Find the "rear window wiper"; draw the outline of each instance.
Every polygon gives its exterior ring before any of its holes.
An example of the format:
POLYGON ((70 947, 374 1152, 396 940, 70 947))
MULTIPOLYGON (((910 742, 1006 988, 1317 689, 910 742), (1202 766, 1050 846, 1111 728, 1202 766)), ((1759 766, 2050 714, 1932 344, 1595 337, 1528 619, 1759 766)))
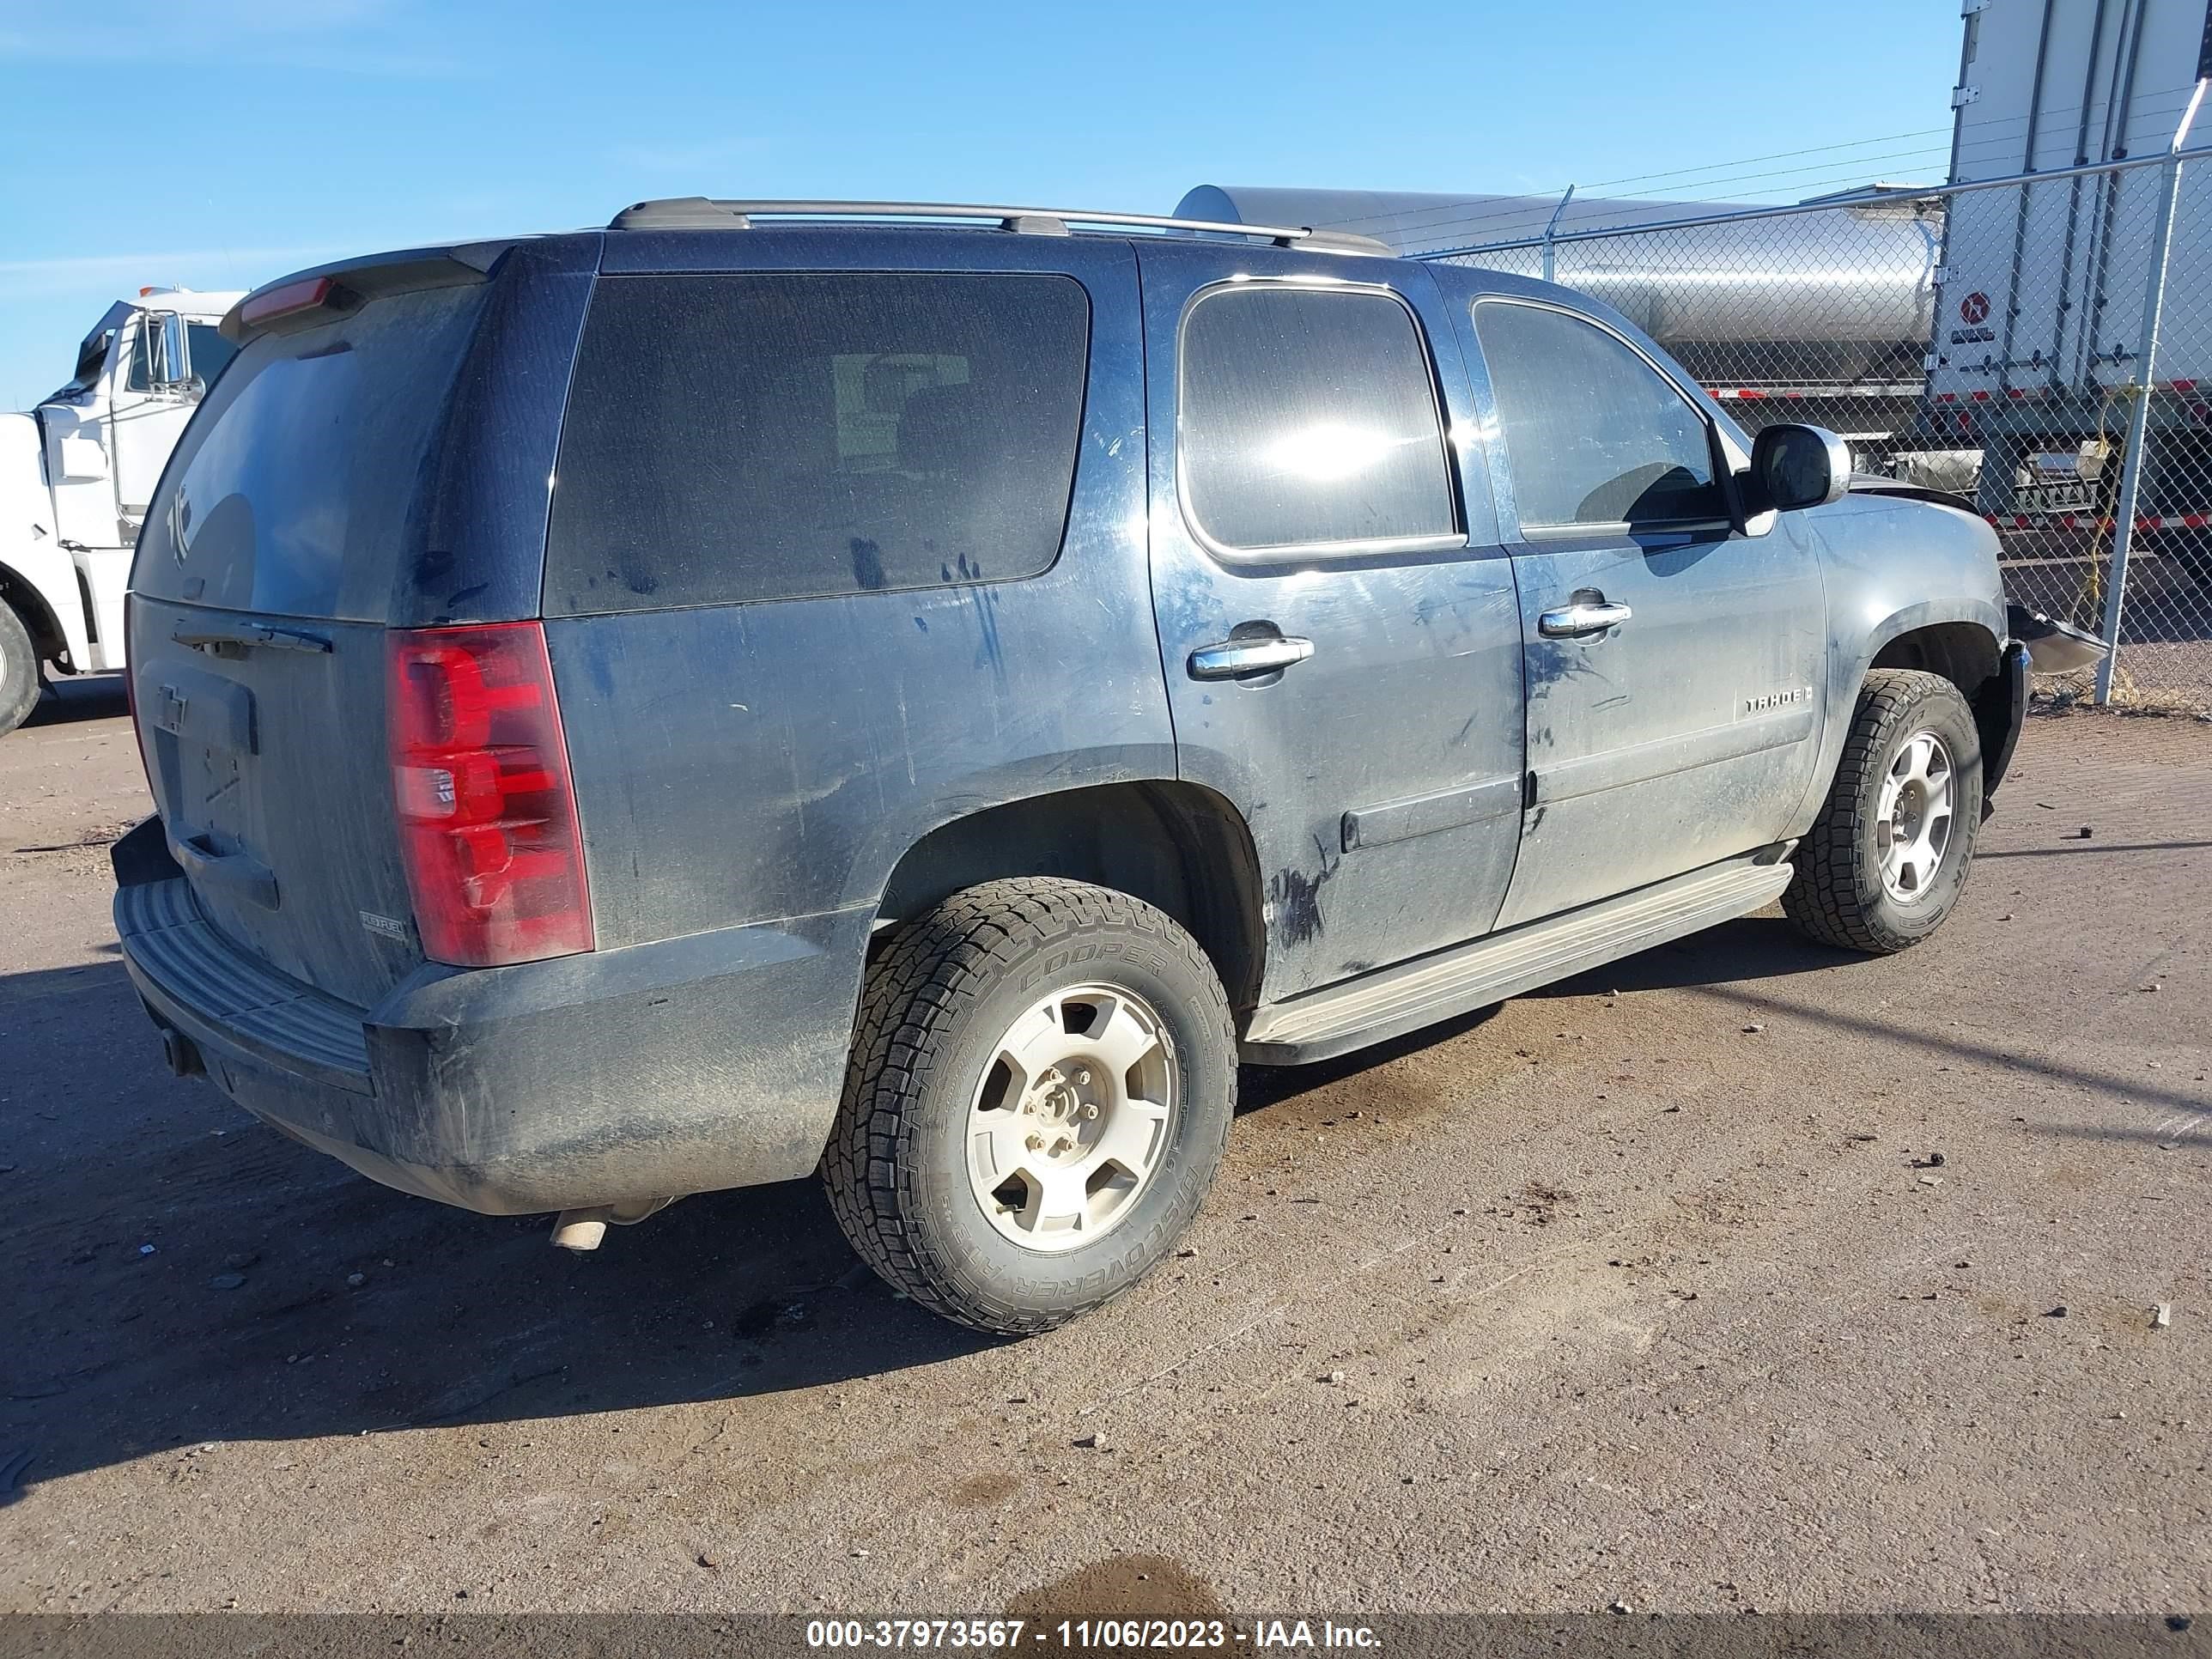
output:
POLYGON ((250 647, 260 647, 327 653, 333 648, 330 638, 304 630, 250 623, 235 629, 213 629, 179 625, 172 634, 173 641, 219 657, 241 657, 250 647))

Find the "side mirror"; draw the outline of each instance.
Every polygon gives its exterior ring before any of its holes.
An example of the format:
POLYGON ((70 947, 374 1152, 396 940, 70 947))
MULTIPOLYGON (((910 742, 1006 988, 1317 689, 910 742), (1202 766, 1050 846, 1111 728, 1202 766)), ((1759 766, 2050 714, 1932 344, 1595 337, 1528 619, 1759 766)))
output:
POLYGON ((160 313, 149 317, 149 323, 157 323, 153 356, 153 390, 194 400, 204 393, 204 385, 191 370, 188 364, 188 339, 185 319, 175 313, 160 313))
POLYGON ((185 335, 183 319, 176 313, 165 313, 159 318, 159 347, 155 361, 155 379, 158 390, 171 391, 177 390, 182 376, 185 347, 185 335))
POLYGON ((1746 515, 1750 518, 1768 511, 1791 511, 1824 505, 1839 500, 1847 492, 1853 465, 1849 445, 1835 434, 1823 428, 1785 423, 1766 427, 1755 436, 1748 469, 1743 476, 1746 515))

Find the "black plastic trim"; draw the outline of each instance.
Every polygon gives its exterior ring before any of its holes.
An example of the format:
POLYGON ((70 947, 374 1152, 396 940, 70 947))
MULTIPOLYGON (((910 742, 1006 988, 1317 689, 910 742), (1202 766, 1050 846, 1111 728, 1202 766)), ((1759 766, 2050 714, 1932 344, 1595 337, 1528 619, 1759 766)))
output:
POLYGON ((355 257, 289 273, 254 289, 223 317, 218 329, 226 339, 240 344, 261 333, 326 320, 331 313, 349 311, 373 298, 390 294, 483 282, 504 253, 523 238, 501 240, 409 249, 355 257), (251 326, 243 321, 243 308, 262 294, 315 278, 331 278, 335 285, 325 304, 251 326))
POLYGON ((1997 678, 1983 691, 1983 706, 1975 711, 1984 724, 1984 757, 1983 782, 1984 817, 1990 811, 1994 793, 2008 771, 2022 731, 2030 697, 2030 661, 2027 646, 2014 639, 2005 646, 1997 678))

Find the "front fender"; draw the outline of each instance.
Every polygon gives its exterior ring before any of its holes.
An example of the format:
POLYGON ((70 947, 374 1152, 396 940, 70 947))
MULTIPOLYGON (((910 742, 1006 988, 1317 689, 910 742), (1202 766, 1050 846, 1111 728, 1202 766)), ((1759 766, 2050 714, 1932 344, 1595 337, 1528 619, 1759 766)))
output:
POLYGON ((1856 653, 1856 678, 1861 679, 1882 649, 1903 635, 1940 623, 1964 623, 1988 635, 1993 653, 2000 655, 2008 637, 2002 605, 1978 600, 1970 596, 1954 596, 1912 604, 1884 617, 1863 639, 1856 653))
POLYGON ((1816 817, 1840 760, 1861 685, 1883 648, 1907 634, 1940 624, 1962 624, 1987 637, 1990 667, 2002 673, 2008 635, 1995 532, 1973 514, 1929 501, 1884 495, 1855 495, 1805 515, 1819 542, 1828 606, 1827 694, 1830 717, 1824 723, 1821 751, 1807 794, 1795 817, 1795 834, 1803 835, 1816 817))

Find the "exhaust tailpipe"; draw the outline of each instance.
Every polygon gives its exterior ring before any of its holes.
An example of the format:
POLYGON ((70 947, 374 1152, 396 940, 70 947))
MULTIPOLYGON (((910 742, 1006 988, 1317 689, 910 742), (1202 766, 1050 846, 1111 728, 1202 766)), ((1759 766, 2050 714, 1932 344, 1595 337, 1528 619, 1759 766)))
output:
POLYGON ((672 1196, 562 1211, 556 1218, 550 1242, 556 1247, 580 1253, 599 1249, 609 1224, 631 1225, 650 1218, 677 1200, 672 1196))

